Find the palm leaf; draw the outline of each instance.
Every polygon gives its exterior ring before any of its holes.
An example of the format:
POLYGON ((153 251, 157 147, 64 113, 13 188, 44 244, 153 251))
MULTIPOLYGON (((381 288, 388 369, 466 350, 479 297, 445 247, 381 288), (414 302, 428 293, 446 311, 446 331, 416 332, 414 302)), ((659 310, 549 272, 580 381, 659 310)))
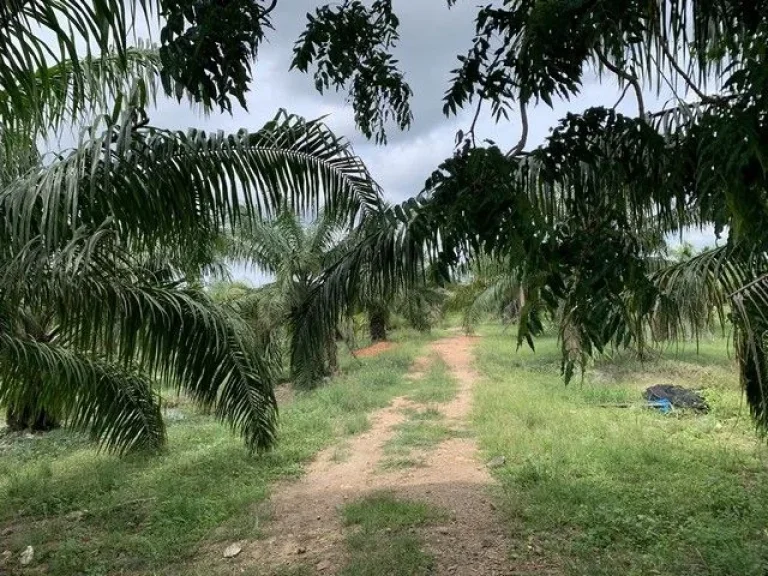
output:
POLYGON ((96 56, 86 56, 77 62, 65 60, 38 70, 34 77, 37 83, 34 93, 38 96, 26 105, 29 109, 26 113, 20 112, 12 90, 0 91, 0 123, 3 127, 3 137, 6 142, 31 134, 35 136, 48 136, 50 131, 57 131, 65 125, 112 108, 116 114, 129 107, 143 108, 156 102, 161 66, 159 55, 155 48, 141 47, 128 49, 122 54, 111 52, 96 56))
POLYGON ((742 383, 750 409, 759 429, 764 432, 768 431, 768 312, 768 275, 764 275, 744 286, 731 296, 736 316, 736 324, 737 330, 736 343, 742 383))
POLYGON ((414 211, 398 207, 369 214, 367 219, 342 245, 312 290, 292 314, 293 335, 290 354, 292 370, 301 385, 309 386, 321 376, 317 370, 318 363, 317 354, 329 337, 334 337, 337 327, 344 318, 352 315, 356 307, 366 302, 390 300, 393 295, 414 285, 424 270, 425 255, 423 231, 414 211), (412 215, 417 218, 417 222, 408 222, 412 215))
MULTIPOLYGON (((135 71, 129 64, 127 41, 136 19, 138 9, 148 15, 153 2, 146 0, 105 0, 98 2, 86 0, 9 0, 0 6, 0 61, 4 64, 0 68, 0 110, 13 113, 15 121, 25 125, 45 126, 48 119, 57 117, 43 114, 46 104, 64 102, 62 96, 71 87, 78 96, 70 101, 77 110, 84 102, 84 89, 88 84, 82 61, 94 60, 93 54, 107 54, 112 48, 120 60, 125 78, 131 77, 135 71)), ((3 119, 12 117, 4 114, 3 119)))
POLYGON ((319 210, 321 204, 330 216, 352 223, 380 204, 380 192, 360 160, 352 154, 347 143, 333 135, 322 122, 305 120, 282 113, 255 134, 242 131, 235 135, 172 132, 148 128, 134 128, 129 124, 111 124, 101 133, 97 124, 72 153, 26 177, 16 180, 0 192, 0 201, 6 237, 18 247, 38 235, 45 237, 49 250, 67 239, 74 227, 85 225, 93 230, 109 219, 119 222, 120 237, 137 249, 152 250, 160 244, 181 247, 199 240, 200 230, 215 231, 239 224, 241 208, 251 215, 271 216, 287 205, 301 214, 319 210))
POLYGON ((9 323, 1 332, 11 334, 22 303, 33 310, 47 310, 57 321, 57 345, 74 354, 84 355, 121 367, 129 373, 140 372, 159 384, 164 382, 184 391, 202 406, 213 409, 217 416, 243 435, 250 449, 268 448, 275 438, 276 406, 272 389, 275 371, 268 358, 261 358, 257 340, 231 308, 215 304, 202 290, 180 282, 175 271, 148 267, 116 242, 116 235, 107 230, 94 236, 84 234, 51 259, 42 241, 13 257, 2 280, 11 288, 3 297, 4 316, 9 323), (16 272, 30 272, 20 277, 16 272))
POLYGON ((72 428, 89 432, 94 439, 107 449, 121 453, 133 450, 157 450, 164 444, 165 430, 160 410, 160 404, 150 381, 136 373, 62 346, 11 337, 0 332, 0 361, 3 377, 0 381, 0 403, 11 407, 32 405, 49 410, 65 419, 72 428))
POLYGON ((158 379, 175 385, 205 407, 211 407, 219 418, 226 421, 243 436, 250 449, 263 449, 270 447, 274 439, 276 420, 276 404, 272 389, 276 367, 268 365, 249 330, 234 313, 214 304, 205 294, 196 289, 158 284, 129 284, 113 278, 87 282, 80 278, 65 289, 58 288, 59 299, 51 303, 61 316, 60 338, 77 349, 98 353, 127 367, 134 366, 158 379))

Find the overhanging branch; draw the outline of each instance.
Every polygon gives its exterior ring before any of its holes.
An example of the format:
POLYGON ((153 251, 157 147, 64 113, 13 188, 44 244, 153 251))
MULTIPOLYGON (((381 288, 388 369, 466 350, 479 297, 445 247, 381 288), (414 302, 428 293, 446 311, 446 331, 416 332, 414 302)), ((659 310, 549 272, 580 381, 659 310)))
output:
POLYGON ((527 140, 529 128, 527 113, 527 103, 521 100, 520 105, 520 112, 522 128, 521 138, 515 146, 508 152, 507 157, 515 156, 519 154, 524 150, 527 140))
POLYGON ((716 101, 716 99, 712 98, 704 93, 693 81, 687 73, 683 70, 670 50, 666 42, 660 42, 665 56, 674 70, 685 82, 688 86, 700 99, 703 103, 712 103, 716 101))
POLYGON ((633 88, 635 92, 638 106, 638 110, 639 116, 644 117, 645 115, 645 108, 640 83, 636 77, 611 63, 599 48, 595 48, 596 55, 601 64, 621 78, 628 82, 633 88))

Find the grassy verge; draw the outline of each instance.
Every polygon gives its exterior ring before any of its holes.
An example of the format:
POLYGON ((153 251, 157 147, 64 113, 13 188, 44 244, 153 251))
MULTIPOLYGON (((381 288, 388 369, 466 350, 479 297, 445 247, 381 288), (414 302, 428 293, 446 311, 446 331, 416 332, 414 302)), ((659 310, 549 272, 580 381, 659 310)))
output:
POLYGON ((703 342, 699 357, 692 348, 668 351, 662 359, 644 364, 625 357, 599 363, 584 379, 565 388, 558 374, 556 342, 551 338, 538 341, 536 355, 525 349, 516 354, 513 338, 490 331, 480 343, 477 365, 486 379, 476 390, 475 423, 487 457, 506 456, 506 465, 494 471, 502 485, 501 500, 515 547, 512 553, 523 573, 546 573, 547 569, 572 575, 764 575, 768 564, 768 449, 755 435, 740 394, 736 372, 722 340, 703 342), (701 389, 713 408, 707 416, 676 412, 668 415, 642 408, 609 408, 600 404, 640 400, 642 388, 658 383, 671 383, 701 389))
POLYGON ((439 522, 443 518, 442 514, 425 503, 399 500, 389 494, 383 493, 370 496, 346 506, 343 511, 343 520, 349 531, 345 541, 350 560, 341 573, 342 576, 418 576, 430 574, 433 559, 424 552, 415 528, 439 522))
POLYGON ((181 564, 202 545, 258 536, 260 519, 254 506, 266 498, 271 481, 301 473, 304 463, 318 451, 368 427, 367 413, 387 405, 393 397, 410 392, 415 385, 403 376, 425 341, 411 336, 392 351, 358 362, 346 357, 343 375, 317 391, 300 393, 281 410, 280 441, 275 450, 262 456, 249 456, 239 439, 210 417, 181 402, 168 426, 169 443, 166 452, 158 457, 134 456, 122 459, 97 452, 84 439, 62 430, 37 438, 0 437, 0 551, 9 550, 14 555, 0 567, 0 573, 23 574, 45 571, 52 576, 165 573, 173 564, 181 564), (35 548, 35 561, 23 570, 18 563, 19 553, 29 544, 35 548))

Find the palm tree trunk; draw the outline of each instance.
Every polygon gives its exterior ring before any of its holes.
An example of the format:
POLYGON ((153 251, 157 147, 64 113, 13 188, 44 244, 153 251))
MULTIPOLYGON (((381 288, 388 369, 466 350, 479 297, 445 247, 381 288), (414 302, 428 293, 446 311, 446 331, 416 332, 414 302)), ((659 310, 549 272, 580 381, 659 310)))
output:
POLYGON ((9 429, 15 431, 46 432, 61 426, 59 419, 47 409, 40 407, 36 401, 36 391, 37 387, 33 384, 20 402, 9 405, 6 409, 6 422, 9 429))
POLYGON ((329 375, 333 375, 337 373, 338 369, 338 354, 336 340, 335 338, 329 338, 327 345, 327 355, 328 369, 329 375))
POLYGON ((368 313, 369 317, 369 331, 371 341, 375 343, 385 341, 387 340, 387 336, 388 310, 383 305, 370 308, 368 313))

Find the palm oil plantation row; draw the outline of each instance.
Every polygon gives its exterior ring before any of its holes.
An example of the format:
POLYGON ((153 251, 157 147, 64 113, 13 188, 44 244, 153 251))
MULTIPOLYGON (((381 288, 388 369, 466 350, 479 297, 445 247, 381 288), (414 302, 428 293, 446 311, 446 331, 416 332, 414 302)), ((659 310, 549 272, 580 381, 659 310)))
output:
MULTIPOLYGON (((508 552, 529 573, 762 574, 766 566, 763 446, 753 433, 768 430, 768 187, 768 4, 762 1, 640 0, 499 0, 478 8, 469 50, 459 55, 441 104, 448 119, 470 109, 471 124, 457 133, 455 151, 406 202, 392 205, 347 141, 323 124, 281 110, 259 130, 227 134, 169 130, 153 125, 153 105, 161 95, 209 112, 244 108, 261 45, 280 32, 271 21, 279 0, 7 0, 0 8, 0 400, 8 431, 0 447, 1 570, 104 574, 189 572, 198 547, 259 530, 245 509, 264 499, 273 480, 296 474, 319 450, 366 429, 370 412, 436 381, 413 382, 404 376, 429 331, 454 319, 469 329, 490 316, 516 328, 488 335, 475 350, 481 374, 472 429, 489 456, 502 456, 500 501, 515 543, 528 538, 527 548, 508 552), (565 116, 539 147, 528 146, 528 110, 579 95, 586 76, 596 72, 604 83, 618 82, 638 106, 635 116, 600 106, 565 116), (632 400, 649 373, 704 389, 713 411, 705 417, 622 412, 601 405, 632 400), (665 245, 671 235, 709 226, 723 239, 721 246, 678 258, 665 245), (476 121, 484 112, 522 137, 510 150, 480 138, 476 121), (348 354, 361 342, 386 340, 393 325, 411 331, 397 347, 372 360, 348 354), (232 284, 226 273, 234 265, 255 268, 271 276, 262 287, 232 284), (80 135, 74 148, 44 154, 61 131, 74 127, 80 135), (279 412, 275 386, 286 379, 299 394, 279 412), (673 95, 661 109, 647 109, 645 100, 652 91, 673 95), (28 545, 45 551, 22 565, 16 557, 28 545), (143 21, 156 37, 137 40, 135 30, 143 21), (216 421, 223 422, 245 442, 236 446, 216 421), (739 386, 751 417, 738 418, 739 386), (729 361, 719 331, 730 336, 729 361)), ((304 30, 294 43, 291 74, 312 74, 317 90, 346 93, 359 132, 383 147, 392 131, 410 128, 413 92, 399 67, 397 6, 389 0, 311 5, 304 30)), ((410 557, 400 573, 428 573, 433 565, 408 525, 369 525, 359 521, 370 543, 349 537, 350 575, 410 557), (365 566, 354 564, 355 546, 363 559, 394 531, 403 550, 365 566)), ((389 506, 427 525, 431 514, 385 499, 371 503, 371 514, 389 506)))

